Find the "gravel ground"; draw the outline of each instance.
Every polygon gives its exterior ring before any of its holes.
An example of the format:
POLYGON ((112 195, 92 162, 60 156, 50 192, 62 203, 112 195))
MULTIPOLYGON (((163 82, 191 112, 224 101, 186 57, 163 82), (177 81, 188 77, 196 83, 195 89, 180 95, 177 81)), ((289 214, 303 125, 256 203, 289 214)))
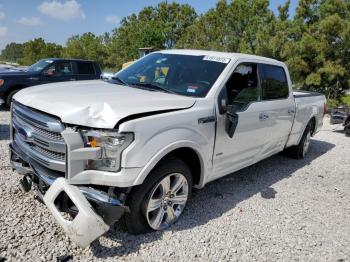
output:
POLYGON ((124 260, 130 261, 197 260, 201 261, 240 260, 275 260, 350 261, 350 138, 345 137, 343 132, 331 131, 336 127, 328 125, 329 119, 325 119, 325 126, 312 141, 310 150, 306 159, 298 161, 289 159, 281 155, 276 155, 253 166, 209 184, 204 189, 195 191, 186 211, 178 223, 168 230, 139 236, 133 236, 120 230, 117 226, 86 249, 81 249, 71 242, 54 220, 45 206, 34 199, 32 193, 22 193, 18 185, 19 176, 10 170, 7 153, 9 140, 9 112, 0 111, 0 256, 10 261, 71 261, 124 260))

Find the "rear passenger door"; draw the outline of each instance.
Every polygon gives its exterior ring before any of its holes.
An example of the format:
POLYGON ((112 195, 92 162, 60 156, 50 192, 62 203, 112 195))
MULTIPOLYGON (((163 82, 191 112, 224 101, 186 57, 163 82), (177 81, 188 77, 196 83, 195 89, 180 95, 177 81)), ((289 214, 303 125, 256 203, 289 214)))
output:
POLYGON ((291 130, 294 118, 295 110, 295 104, 293 95, 289 87, 290 80, 288 79, 286 70, 281 66, 266 64, 258 64, 261 87, 261 108, 262 110, 259 116, 259 121, 265 128, 266 136, 265 140, 266 142, 258 154, 260 159, 262 159, 283 150, 291 130))
POLYGON ((76 66, 77 76, 78 80, 88 80, 97 79, 96 75, 96 71, 94 65, 94 63, 86 61, 76 61, 76 66))

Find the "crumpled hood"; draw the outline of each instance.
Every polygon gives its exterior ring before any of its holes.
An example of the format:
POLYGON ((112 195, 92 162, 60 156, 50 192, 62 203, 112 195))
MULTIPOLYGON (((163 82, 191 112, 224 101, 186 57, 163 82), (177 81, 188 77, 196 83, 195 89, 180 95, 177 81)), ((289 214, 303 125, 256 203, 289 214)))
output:
POLYGON ((104 82, 100 80, 82 81, 56 83, 37 86, 26 88, 19 92, 14 97, 15 100, 22 104, 58 117, 65 123, 92 127, 101 128, 114 128, 117 123, 122 119, 128 116, 143 113, 167 110, 183 109, 191 107, 195 102, 194 98, 160 92, 156 92, 104 82))

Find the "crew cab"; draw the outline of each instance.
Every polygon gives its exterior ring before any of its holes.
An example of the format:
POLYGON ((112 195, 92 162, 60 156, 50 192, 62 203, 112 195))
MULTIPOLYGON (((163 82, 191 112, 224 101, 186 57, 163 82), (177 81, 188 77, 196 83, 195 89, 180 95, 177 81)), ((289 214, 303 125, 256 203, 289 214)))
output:
POLYGON ((48 59, 43 59, 32 65, 25 70, 9 71, 0 72, 0 105, 5 103, 6 105, 10 106, 13 97, 15 93, 24 88, 31 86, 55 82, 99 79, 101 74, 101 70, 100 66, 97 62, 85 60, 52 58, 46 58, 48 59))
POLYGON ((10 153, 11 166, 23 176, 20 181, 23 189, 28 192, 34 185, 37 193, 69 236, 80 246, 85 247, 109 229, 118 219, 129 232, 137 234, 167 228, 178 220, 190 198, 193 187, 202 188, 209 182, 253 164, 281 151, 296 159, 304 158, 309 148, 311 138, 322 126, 326 99, 322 94, 300 91, 294 92, 286 64, 272 59, 244 54, 191 50, 165 50, 149 54, 114 75, 110 81, 81 81, 50 84, 25 89, 15 95, 12 105, 12 119, 10 153), (72 216, 69 220, 61 212, 68 212, 72 216))

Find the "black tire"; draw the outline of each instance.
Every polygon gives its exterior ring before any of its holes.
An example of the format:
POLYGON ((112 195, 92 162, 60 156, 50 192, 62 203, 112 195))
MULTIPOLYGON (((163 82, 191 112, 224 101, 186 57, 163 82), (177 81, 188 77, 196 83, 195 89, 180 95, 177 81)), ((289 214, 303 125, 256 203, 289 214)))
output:
POLYGON ((345 135, 350 137, 350 125, 349 125, 345 127, 345 135))
POLYGON ((308 133, 311 137, 312 129, 312 125, 310 122, 306 127, 303 134, 301 139, 298 145, 287 148, 285 150, 286 155, 291 158, 296 159, 303 159, 305 156, 307 152, 307 150, 304 154, 304 145, 307 139, 308 135, 308 133))
POLYGON ((6 102, 5 100, 7 106, 10 107, 12 102, 13 96, 20 90, 15 90, 13 91, 12 91, 7 95, 6 100, 6 102))
POLYGON ((188 199, 190 198, 192 191, 192 176, 189 167, 181 159, 174 157, 168 157, 160 162, 151 172, 146 179, 142 184, 133 188, 129 195, 127 199, 126 204, 130 209, 130 213, 126 213, 121 220, 121 226, 131 234, 141 234, 146 233, 154 231, 149 225, 146 218, 146 204, 153 189, 161 180, 169 174, 174 173, 180 173, 186 177, 188 185, 188 199))

